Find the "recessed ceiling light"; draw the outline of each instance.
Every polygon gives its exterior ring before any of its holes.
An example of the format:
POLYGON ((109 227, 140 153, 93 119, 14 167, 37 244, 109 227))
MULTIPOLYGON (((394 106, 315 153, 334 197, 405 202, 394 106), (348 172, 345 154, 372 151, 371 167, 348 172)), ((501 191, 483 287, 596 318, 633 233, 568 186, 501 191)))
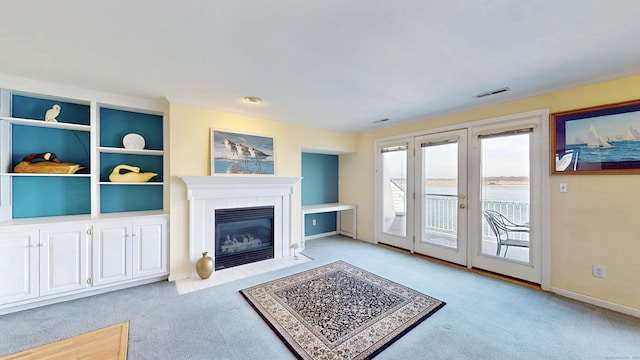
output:
POLYGON ((251 104, 260 104, 264 101, 262 99, 258 97, 249 96, 244 98, 244 101, 251 104))

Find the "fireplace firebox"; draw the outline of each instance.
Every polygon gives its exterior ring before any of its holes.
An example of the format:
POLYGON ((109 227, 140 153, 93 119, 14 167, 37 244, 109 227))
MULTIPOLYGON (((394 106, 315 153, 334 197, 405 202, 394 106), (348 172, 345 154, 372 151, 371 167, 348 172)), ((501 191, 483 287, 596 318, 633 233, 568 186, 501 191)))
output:
POLYGON ((274 207, 269 205, 264 207, 256 207, 225 209, 215 209, 215 270, 219 270, 245 264, 274 258, 274 207))

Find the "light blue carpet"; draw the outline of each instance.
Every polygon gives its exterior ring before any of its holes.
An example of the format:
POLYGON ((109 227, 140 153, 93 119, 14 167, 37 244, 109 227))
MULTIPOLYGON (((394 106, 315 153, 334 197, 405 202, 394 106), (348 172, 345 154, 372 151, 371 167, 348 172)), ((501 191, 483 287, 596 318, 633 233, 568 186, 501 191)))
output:
POLYGON ((310 240, 304 253, 315 260, 298 265, 179 296, 173 283, 163 282, 21 312, 0 316, 0 356, 9 354, 124 321, 130 321, 129 359, 294 359, 293 355, 270 328, 242 297, 239 290, 338 260, 343 260, 370 272, 447 302, 446 306, 383 351, 375 359, 640 359, 640 319, 443 265, 367 243, 342 237, 310 240))

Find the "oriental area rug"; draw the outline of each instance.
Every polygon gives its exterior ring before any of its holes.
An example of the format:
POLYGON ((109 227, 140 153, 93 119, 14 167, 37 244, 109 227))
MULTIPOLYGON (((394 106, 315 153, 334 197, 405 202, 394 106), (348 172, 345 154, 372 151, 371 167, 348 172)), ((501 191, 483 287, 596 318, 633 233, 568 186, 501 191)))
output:
POLYGON ((370 359, 446 304, 441 301, 341 261, 333 263, 245 289, 240 292, 299 359, 370 359))

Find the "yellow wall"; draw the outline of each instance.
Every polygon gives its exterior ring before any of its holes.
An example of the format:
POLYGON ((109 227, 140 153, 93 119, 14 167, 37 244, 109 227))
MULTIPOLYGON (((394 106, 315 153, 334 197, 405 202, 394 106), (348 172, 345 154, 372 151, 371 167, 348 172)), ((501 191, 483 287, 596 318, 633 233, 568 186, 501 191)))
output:
MULTIPOLYGON (((301 155, 304 148, 331 153, 355 152, 356 135, 294 125, 281 122, 228 113, 170 102, 169 118, 170 178, 170 272, 172 276, 179 276, 189 271, 188 201, 186 197, 186 186, 177 176, 210 176, 210 128, 274 137, 275 156, 275 168, 276 176, 289 177, 301 177, 301 155)), ((292 215, 294 219, 301 219, 301 191, 299 182, 294 190, 292 215)), ((293 242, 299 242, 301 234, 300 221, 293 223, 293 242)))
MULTIPOLYGON (((174 103, 170 103, 170 198, 171 274, 175 276, 189 271, 188 250, 188 208, 185 185, 176 177, 186 175, 199 176, 210 175, 209 140, 209 128, 274 136, 277 157, 276 166, 277 176, 301 176, 301 154, 304 148, 335 153, 350 153, 340 156, 340 201, 358 204, 358 238, 368 241, 374 241, 374 140, 381 138, 545 108, 555 112, 640 98, 640 75, 623 78, 434 118, 356 135, 305 127, 174 103)), ((640 194, 637 187, 640 175, 555 175, 550 178, 551 287, 577 293, 633 308, 640 309, 640 287, 636 277, 640 272, 640 233, 637 229, 640 194), (605 265, 606 279, 597 279, 591 276, 591 264, 605 265), (569 192, 563 195, 557 192, 560 181, 569 184, 569 192)), ((297 186, 294 197, 294 219, 300 218, 300 185, 297 186)), ((294 236, 300 235, 300 222, 294 222, 294 236)))
MULTIPOLYGON (((637 279, 640 269, 640 219, 639 215, 640 193, 638 189, 640 175, 555 175, 550 177, 551 287, 582 294, 640 310, 640 283, 637 279), (606 279, 592 278, 591 268, 593 264, 605 265, 606 279), (561 195, 557 190, 560 182, 569 184, 569 192, 561 195)), ((640 75, 570 89, 439 117, 365 133, 358 135, 357 153, 340 156, 340 200, 358 204, 358 238, 369 241, 374 241, 374 140, 381 138, 534 110, 548 108, 550 113, 640 98, 640 75)))

